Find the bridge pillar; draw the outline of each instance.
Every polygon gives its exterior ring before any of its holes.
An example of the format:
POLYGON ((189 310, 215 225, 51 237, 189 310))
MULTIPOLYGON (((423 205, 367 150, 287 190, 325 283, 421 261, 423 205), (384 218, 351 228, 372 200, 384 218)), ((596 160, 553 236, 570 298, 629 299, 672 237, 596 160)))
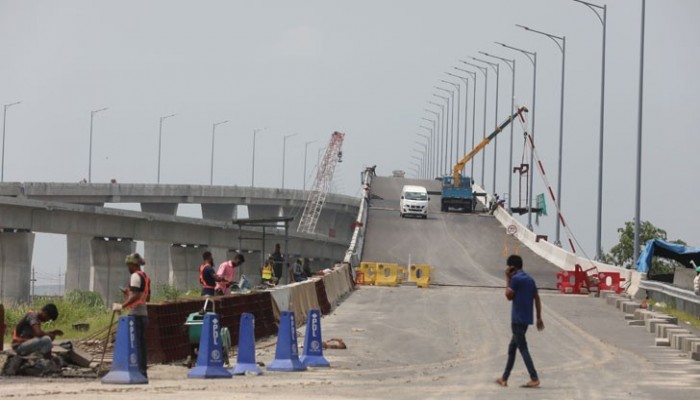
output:
MULTIPOLYGON (((202 263, 202 253, 210 249, 204 245, 178 244, 173 244, 170 248, 170 256, 171 262, 169 283, 178 289, 183 290, 201 287, 199 281, 199 268, 202 263)), ((219 262, 216 258, 214 262, 219 262)))
MULTIPOLYGON (((157 294, 157 283, 164 283, 169 284, 170 274, 170 243, 148 241, 144 243, 144 256, 146 263, 144 270, 149 276, 151 280, 153 293, 157 294)), ((173 216, 177 214, 178 203, 141 203, 141 208, 142 212, 154 213, 173 216)))
POLYGON ((298 228, 299 223, 304 210, 304 208, 300 207, 284 206, 282 208, 282 212, 281 216, 288 217, 294 217, 294 219, 290 222, 289 227, 289 232, 295 232, 298 228))
POLYGON ((30 280, 32 264, 32 257, 35 234, 31 232, 10 232, 2 231, 0 234, 0 301, 10 303, 24 303, 30 301, 30 280))
POLYGON ((210 219, 214 220, 230 222, 237 217, 237 204, 201 204, 202 216, 203 219, 210 219))
POLYGON ((136 244, 133 240, 124 238, 107 238, 97 237, 92 239, 90 243, 91 253, 90 284, 90 290, 101 294, 106 304, 110 305, 114 302, 123 302, 123 295, 120 288, 129 287, 129 273, 125 263, 125 257, 129 254, 135 251, 136 244))
POLYGON ((316 226, 315 232, 321 235, 325 236, 336 237, 337 231, 335 224, 337 212, 336 211, 322 210, 319 216, 316 226))
POLYGON ((90 273, 91 258, 91 245, 92 237, 75 234, 66 234, 67 248, 67 265, 65 279, 65 293, 75 290, 88 291, 91 285, 90 273))

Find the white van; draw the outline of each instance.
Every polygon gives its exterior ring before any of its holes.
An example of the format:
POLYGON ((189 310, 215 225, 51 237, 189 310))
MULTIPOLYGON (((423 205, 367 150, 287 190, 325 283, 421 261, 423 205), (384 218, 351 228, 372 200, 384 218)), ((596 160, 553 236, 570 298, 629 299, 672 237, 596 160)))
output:
POLYGON ((400 201, 400 216, 403 217, 409 215, 419 216, 425 219, 427 219, 429 198, 426 188, 421 186, 405 185, 402 190, 400 201))

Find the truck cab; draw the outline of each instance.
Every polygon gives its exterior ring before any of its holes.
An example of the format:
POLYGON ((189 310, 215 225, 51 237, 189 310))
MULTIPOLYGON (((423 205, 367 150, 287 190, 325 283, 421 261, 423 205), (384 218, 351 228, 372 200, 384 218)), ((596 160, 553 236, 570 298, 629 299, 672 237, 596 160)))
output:
POLYGON ((427 220, 429 199, 427 189, 421 186, 405 185, 402 190, 400 201, 400 216, 403 217, 407 215, 411 215, 418 216, 427 220))
POLYGON ((451 175, 447 175, 442 178, 442 188, 441 211, 445 212, 449 211, 449 208, 457 208, 467 213, 471 213, 474 206, 474 199, 472 189, 472 181, 470 177, 460 175, 459 186, 455 186, 454 177, 451 175))

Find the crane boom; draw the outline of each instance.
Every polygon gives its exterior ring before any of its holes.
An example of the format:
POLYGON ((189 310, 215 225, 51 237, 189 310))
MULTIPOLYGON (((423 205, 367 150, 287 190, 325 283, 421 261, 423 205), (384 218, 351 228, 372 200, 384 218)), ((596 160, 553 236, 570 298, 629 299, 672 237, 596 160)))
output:
POLYGON ((485 138, 464 157, 453 167, 453 174, 454 184, 456 187, 460 187, 461 171, 467 163, 489 143, 494 138, 517 117, 523 118, 522 113, 525 112, 529 112, 527 108, 523 106, 517 109, 517 111, 498 126, 495 131, 485 138))

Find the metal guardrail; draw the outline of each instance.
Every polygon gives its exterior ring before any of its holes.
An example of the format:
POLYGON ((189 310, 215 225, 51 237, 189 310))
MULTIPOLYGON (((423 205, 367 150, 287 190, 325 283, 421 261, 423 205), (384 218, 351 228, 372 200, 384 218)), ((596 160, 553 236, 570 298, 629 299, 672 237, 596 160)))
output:
POLYGON ((667 283, 655 281, 642 280, 639 285, 640 289, 648 290, 660 293, 670 297, 683 300, 684 302, 693 303, 700 306, 700 297, 696 295, 690 290, 680 288, 667 283))

